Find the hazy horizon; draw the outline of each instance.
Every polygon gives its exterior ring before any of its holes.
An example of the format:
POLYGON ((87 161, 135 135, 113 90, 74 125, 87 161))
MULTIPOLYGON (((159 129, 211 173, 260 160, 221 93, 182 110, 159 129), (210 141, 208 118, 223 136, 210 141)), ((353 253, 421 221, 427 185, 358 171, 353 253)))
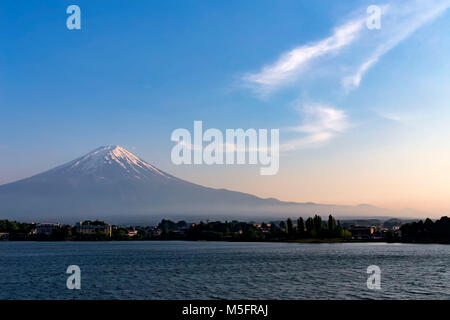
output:
MULTIPOLYGON (((247 208, 245 204, 240 210, 240 214, 232 211, 230 206, 220 209, 222 204, 215 209, 231 211, 227 213, 198 214, 194 206, 192 214, 186 214, 186 210, 190 210, 190 206, 186 207, 182 202, 177 206, 165 204, 158 210, 144 214, 136 214, 139 210, 134 213, 132 207, 127 214, 118 216, 112 212, 100 210, 98 214, 94 214, 95 219, 119 221, 121 223, 145 223, 157 221, 165 218, 182 220, 187 219, 200 220, 205 219, 218 220, 237 219, 246 221, 255 220, 274 220, 300 216, 305 217, 317 214, 325 217, 331 214, 340 219, 365 219, 378 218, 382 219, 395 218, 437 218, 441 216, 427 212, 422 212, 407 208, 396 211, 391 211, 368 204, 360 204, 352 206, 310 202, 294 202, 284 203, 301 204, 302 208, 296 213, 279 211, 280 209, 267 204, 259 208, 256 213, 251 208, 254 204, 247 208), (246 214, 241 210, 248 210, 246 214)), ((77 179, 86 174, 98 175, 98 173, 90 172, 91 169, 100 170, 109 160, 104 162, 102 153, 97 154, 98 150, 114 151, 118 149, 126 158, 118 162, 122 167, 124 163, 136 162, 146 166, 146 159, 141 159, 120 146, 103 146, 93 150, 89 153, 76 158, 50 169, 10 183, 12 186, 38 178, 43 175, 48 177, 38 182, 39 189, 48 188, 47 183, 56 172, 66 173, 67 168, 71 169, 81 165, 80 170, 76 172, 74 177, 72 172, 70 179, 77 179)), ((40 221, 56 219, 54 215, 48 215, 48 212, 53 212, 59 206, 53 207, 51 198, 44 214, 34 214, 30 216, 25 213, 27 209, 23 212, 18 210, 19 218, 29 221, 39 220, 40 221)), ((75 221, 82 219, 91 218, 92 212, 84 212, 84 217, 82 211, 76 212, 76 217, 65 212, 55 212, 60 222, 75 221)), ((123 173, 115 172, 114 174, 108 173, 107 179, 116 179, 115 175, 123 173)), ((161 171, 149 164, 151 169, 165 175, 170 173, 161 171)), ((261 198, 264 199, 274 199, 282 201, 273 197, 261 198)), ((90 198, 84 198, 84 202, 90 202, 90 198)), ((114 194, 107 197, 113 199, 114 194)), ((219 191, 224 188, 214 188, 219 191)), ((58 173, 58 179, 62 178, 58 173)), ((62 184, 59 188, 65 188, 62 184)), ((9 183, 0 186, 7 186, 9 183)), ((202 185, 207 188, 210 186, 202 185)), ((230 189, 224 190, 236 191, 230 189)))

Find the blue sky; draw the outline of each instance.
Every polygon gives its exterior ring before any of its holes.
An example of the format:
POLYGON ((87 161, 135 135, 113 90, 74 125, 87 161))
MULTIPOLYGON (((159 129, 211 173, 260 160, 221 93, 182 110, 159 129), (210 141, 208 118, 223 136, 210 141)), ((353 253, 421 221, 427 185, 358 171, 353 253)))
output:
POLYGON ((2 1, 0 7, 0 185, 53 167, 107 144, 121 145, 160 168, 183 178, 209 186, 223 187, 284 200, 347 204, 369 203, 390 207, 411 207, 434 212, 450 211, 449 176, 450 100, 450 19, 447 1, 383 1, 207 1, 2 1), (279 128, 283 148, 279 175, 272 177, 260 177, 255 166, 173 166, 170 160, 170 133, 177 128, 192 128, 194 120, 202 120, 206 128, 279 128), (347 31, 348 25, 367 18, 366 7, 374 4, 383 7, 380 30, 367 30, 364 22, 347 31), (66 29, 66 9, 71 3, 81 7, 82 30, 66 29), (294 66, 288 72, 280 71, 286 61, 294 66), (355 79, 365 62, 368 68, 361 73, 359 81, 355 79))

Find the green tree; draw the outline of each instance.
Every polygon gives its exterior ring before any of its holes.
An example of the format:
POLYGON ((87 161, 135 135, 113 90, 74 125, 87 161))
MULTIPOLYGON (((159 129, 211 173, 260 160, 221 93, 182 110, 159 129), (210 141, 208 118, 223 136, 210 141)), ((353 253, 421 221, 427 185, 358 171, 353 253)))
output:
POLYGON ((336 222, 332 215, 330 213, 328 220, 328 232, 330 237, 332 237, 336 228, 336 222))
POLYGON ((291 237, 292 237, 294 233, 292 220, 289 217, 287 220, 287 232, 290 238, 291 237))
POLYGON ((314 230, 316 235, 319 236, 323 235, 322 234, 322 218, 320 216, 316 215, 315 215, 313 219, 314 230))
POLYGON ((305 226, 304 221, 302 217, 299 217, 297 220, 297 233, 299 238, 303 237, 305 232, 305 226))
POLYGON ((307 231, 308 236, 313 236, 315 235, 314 224, 313 218, 309 217, 308 217, 305 223, 306 229, 306 233, 307 231))

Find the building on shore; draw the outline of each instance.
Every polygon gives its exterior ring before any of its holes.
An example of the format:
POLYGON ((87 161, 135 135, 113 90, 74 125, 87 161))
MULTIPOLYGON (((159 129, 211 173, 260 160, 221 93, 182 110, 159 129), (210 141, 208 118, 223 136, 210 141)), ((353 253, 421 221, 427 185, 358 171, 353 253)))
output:
POLYGON ((138 233, 138 231, 134 229, 130 229, 132 230, 128 230, 127 236, 131 238, 137 235, 138 233))
POLYGON ((111 225, 107 224, 100 224, 102 225, 94 224, 88 224, 81 222, 80 222, 76 224, 76 232, 80 234, 90 235, 94 235, 99 233, 104 234, 110 237, 112 236, 112 229, 111 225))
POLYGON ((352 226, 349 230, 352 236, 352 239, 360 240, 369 239, 373 239, 374 235, 377 230, 378 229, 374 226, 368 226, 370 227, 362 226, 352 226))
POLYGON ((39 235, 43 235, 48 236, 52 235, 54 231, 61 228, 61 224, 59 223, 37 223, 36 226, 36 234, 39 235))
POLYGON ((150 234, 149 232, 151 238, 159 238, 161 236, 162 232, 162 230, 158 228, 154 227, 156 228, 153 228, 150 232, 150 234))

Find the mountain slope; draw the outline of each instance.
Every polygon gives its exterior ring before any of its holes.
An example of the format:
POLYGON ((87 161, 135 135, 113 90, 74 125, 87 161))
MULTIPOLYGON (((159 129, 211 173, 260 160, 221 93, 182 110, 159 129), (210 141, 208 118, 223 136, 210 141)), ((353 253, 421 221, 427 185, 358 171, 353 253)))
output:
POLYGON ((160 170, 119 146, 105 146, 97 149, 80 158, 40 174, 12 183, 0 186, 0 218, 33 220, 37 221, 52 220, 63 222, 72 222, 84 219, 103 219, 116 223, 145 223, 154 222, 163 217, 176 219, 187 218, 192 219, 269 218, 279 218, 287 216, 311 215, 315 213, 322 214, 371 216, 393 215, 392 212, 368 206, 356 207, 293 203, 282 202, 275 199, 264 199, 248 194, 221 189, 216 189, 200 186, 175 177, 160 170))

